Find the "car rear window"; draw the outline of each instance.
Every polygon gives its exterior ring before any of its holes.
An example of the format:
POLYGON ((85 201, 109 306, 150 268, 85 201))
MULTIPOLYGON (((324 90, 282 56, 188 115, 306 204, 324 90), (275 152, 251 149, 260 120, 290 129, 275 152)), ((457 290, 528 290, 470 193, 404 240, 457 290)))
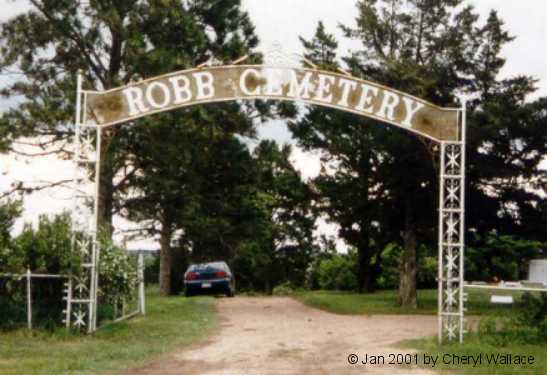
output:
POLYGON ((226 263, 222 262, 214 262, 210 263, 196 264, 190 266, 187 271, 204 271, 213 269, 218 270, 227 270, 227 266, 226 263))

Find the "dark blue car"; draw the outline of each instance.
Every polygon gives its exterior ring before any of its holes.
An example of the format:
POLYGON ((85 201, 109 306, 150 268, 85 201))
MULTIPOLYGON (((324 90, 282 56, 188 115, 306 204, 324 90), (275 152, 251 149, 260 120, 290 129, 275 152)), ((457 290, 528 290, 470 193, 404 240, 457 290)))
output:
POLYGON ((212 262, 210 263, 194 264, 189 266, 184 276, 185 294, 187 297, 198 294, 224 294, 229 297, 233 297, 235 293, 235 280, 233 274, 228 266, 225 262, 212 262))

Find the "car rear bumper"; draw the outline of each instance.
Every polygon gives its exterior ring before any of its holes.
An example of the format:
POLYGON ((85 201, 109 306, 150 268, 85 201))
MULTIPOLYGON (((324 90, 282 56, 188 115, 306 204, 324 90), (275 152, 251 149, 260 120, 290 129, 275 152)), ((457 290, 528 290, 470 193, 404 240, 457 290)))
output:
POLYGON ((186 291, 193 293, 228 293, 231 289, 231 284, 230 279, 226 278, 227 279, 202 280, 193 280, 184 282, 186 291))

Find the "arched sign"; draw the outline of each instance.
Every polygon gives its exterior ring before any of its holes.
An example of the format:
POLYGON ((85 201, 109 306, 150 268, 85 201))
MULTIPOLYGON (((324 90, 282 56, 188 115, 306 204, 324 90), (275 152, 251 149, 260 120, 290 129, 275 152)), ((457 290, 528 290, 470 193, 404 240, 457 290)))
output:
POLYGON ((102 92, 82 90, 82 76, 78 75, 78 90, 76 106, 75 148, 73 159, 78 167, 85 171, 81 176, 89 176, 87 171, 91 164, 95 166, 94 182, 95 188, 92 196, 79 192, 83 177, 75 177, 73 220, 73 228, 80 228, 86 235, 87 241, 74 241, 74 245, 84 256, 82 267, 85 271, 82 277, 76 279, 67 292, 66 325, 92 332, 97 329, 97 303, 98 277, 97 266, 101 247, 97 240, 98 226, 98 205, 101 156, 102 129, 152 114, 198 104, 228 101, 262 99, 295 101, 334 108, 371 118, 403 128, 439 143, 439 245, 438 268, 438 308, 439 340, 463 340, 464 324, 464 288, 465 216, 465 164, 466 114, 465 105, 460 108, 442 108, 423 100, 387 87, 347 75, 313 69, 309 69, 255 65, 232 65, 228 66, 211 66, 172 73, 102 92), (94 201, 89 213, 83 209, 90 207, 89 200, 94 201))
POLYGON ((124 122, 148 115, 187 106, 215 102, 260 99, 289 100, 330 107, 354 113, 395 125, 437 141, 458 141, 458 110, 442 108, 412 96, 371 82, 340 74, 320 70, 284 68, 250 65, 241 66, 221 66, 187 70, 161 76, 107 91, 101 92, 85 91, 84 124, 106 126, 124 122))

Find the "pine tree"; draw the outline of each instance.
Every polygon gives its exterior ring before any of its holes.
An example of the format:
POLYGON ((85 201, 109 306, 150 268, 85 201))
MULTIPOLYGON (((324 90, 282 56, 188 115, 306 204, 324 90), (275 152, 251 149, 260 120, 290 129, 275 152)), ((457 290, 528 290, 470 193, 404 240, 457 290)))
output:
MULTIPOLYGON (((541 197, 529 189, 545 183, 545 172, 537 168, 545 153, 545 99, 526 104, 525 98, 533 91, 533 81, 528 76, 499 81, 498 75, 505 62, 500 56, 501 48, 512 39, 503 28, 503 24, 493 12, 484 26, 478 27, 478 17, 470 6, 462 7, 462 1, 377 0, 357 2, 358 15, 355 28, 341 26, 347 37, 360 41, 362 47, 343 59, 352 74, 416 95, 441 106, 456 107, 460 105, 456 96, 464 94, 470 97, 468 155, 469 207, 467 221, 470 230, 481 233, 502 230, 506 233, 526 233, 534 238, 541 235, 531 233, 544 209, 541 197)), ((338 172, 325 178, 324 173, 318 181, 329 181, 328 206, 333 207, 338 202, 338 211, 330 212, 331 218, 342 226, 341 236, 349 240, 344 231, 362 236, 367 226, 370 233, 381 232, 376 238, 403 243, 405 249, 401 263, 399 302, 405 306, 416 306, 416 250, 421 242, 435 247, 436 201, 438 177, 436 147, 425 140, 392 127, 380 126, 371 120, 360 119, 326 110, 313 108, 297 123, 291 127, 301 144, 310 149, 320 149, 329 156, 326 161, 337 163, 338 172), (363 150, 369 150, 369 157, 358 159, 363 150), (362 133, 367 135, 366 142, 360 142, 362 133), (363 217, 369 217, 368 221, 354 222, 363 217), (360 179, 368 184, 354 184, 360 179), (369 162, 358 165, 357 160, 369 162), (366 207, 360 211, 356 209, 361 205, 366 207)), ((380 262, 380 252, 363 249, 370 259, 380 262)), ((309 56, 321 56, 319 43, 307 42, 314 50, 309 56)))
MULTIPOLYGON (((1 132, 11 140, 21 136, 48 137, 41 146, 52 147, 65 154, 71 151, 66 147, 72 133, 77 71, 81 70, 85 77, 84 88, 94 90, 104 90, 146 77, 194 66, 213 57, 227 62, 245 54, 258 43, 253 26, 247 14, 241 10, 240 0, 216 1, 202 1, 158 0, 140 1, 132 0, 93 2, 69 2, 57 0, 31 0, 31 10, 3 23, 0 28, 0 70, 18 73, 21 78, 2 91, 5 97, 18 97, 20 104, 3 115, 0 122, 1 132)), ((112 216, 115 203, 113 197, 115 190, 114 177, 118 172, 114 160, 125 152, 112 146, 116 137, 124 137, 120 126, 105 131, 103 140, 99 213, 101 228, 112 231, 112 216)))
MULTIPOLYGON (((375 277, 378 273, 380 264, 378 254, 380 247, 374 245, 373 237, 378 233, 377 228, 372 228, 372 222, 378 220, 378 208, 371 196, 373 181, 372 171, 376 162, 373 150, 373 133, 377 130, 366 126, 366 119, 354 115, 325 108, 315 107, 308 109, 306 114, 299 120, 289 124, 290 129, 304 150, 321 150, 322 171, 320 175, 311 182, 317 191, 317 207, 318 211, 340 226, 339 235, 348 243, 358 250, 358 269, 359 291, 374 291, 375 277), (333 166, 335 171, 331 173, 333 166)), ((332 35, 326 32, 323 25, 319 24, 311 41, 302 40, 305 50, 304 57, 324 69, 335 70, 338 66, 336 55, 337 43, 332 35)))
MULTIPOLYGON (((212 58, 229 62, 250 52, 258 43, 253 26, 247 14, 243 11, 239 0, 206 1, 156 0, 140 1, 132 0, 93 2, 69 2, 58 0, 31 0, 31 10, 0 25, 0 70, 18 71, 21 78, 2 91, 5 97, 18 97, 20 104, 1 116, 0 132, 11 140, 21 136, 48 137, 42 145, 50 149, 54 147, 65 156, 71 152, 67 147, 73 132, 72 120, 74 111, 77 70, 84 72, 84 89, 104 90, 136 80, 195 66, 212 58)), ((112 232, 112 215, 122 209, 124 196, 115 192, 130 180, 123 173, 135 170, 128 151, 129 141, 141 127, 137 125, 170 122, 169 116, 156 116, 152 122, 147 119, 136 121, 137 126, 110 128, 103 132, 103 141, 99 199, 99 225, 105 232, 112 232)), ((181 122, 201 122, 202 127, 219 119, 234 118, 227 127, 247 116, 236 103, 216 106, 207 113, 206 108, 178 111, 177 116, 181 122)), ((163 293, 168 293, 168 286, 162 282, 163 293)))

